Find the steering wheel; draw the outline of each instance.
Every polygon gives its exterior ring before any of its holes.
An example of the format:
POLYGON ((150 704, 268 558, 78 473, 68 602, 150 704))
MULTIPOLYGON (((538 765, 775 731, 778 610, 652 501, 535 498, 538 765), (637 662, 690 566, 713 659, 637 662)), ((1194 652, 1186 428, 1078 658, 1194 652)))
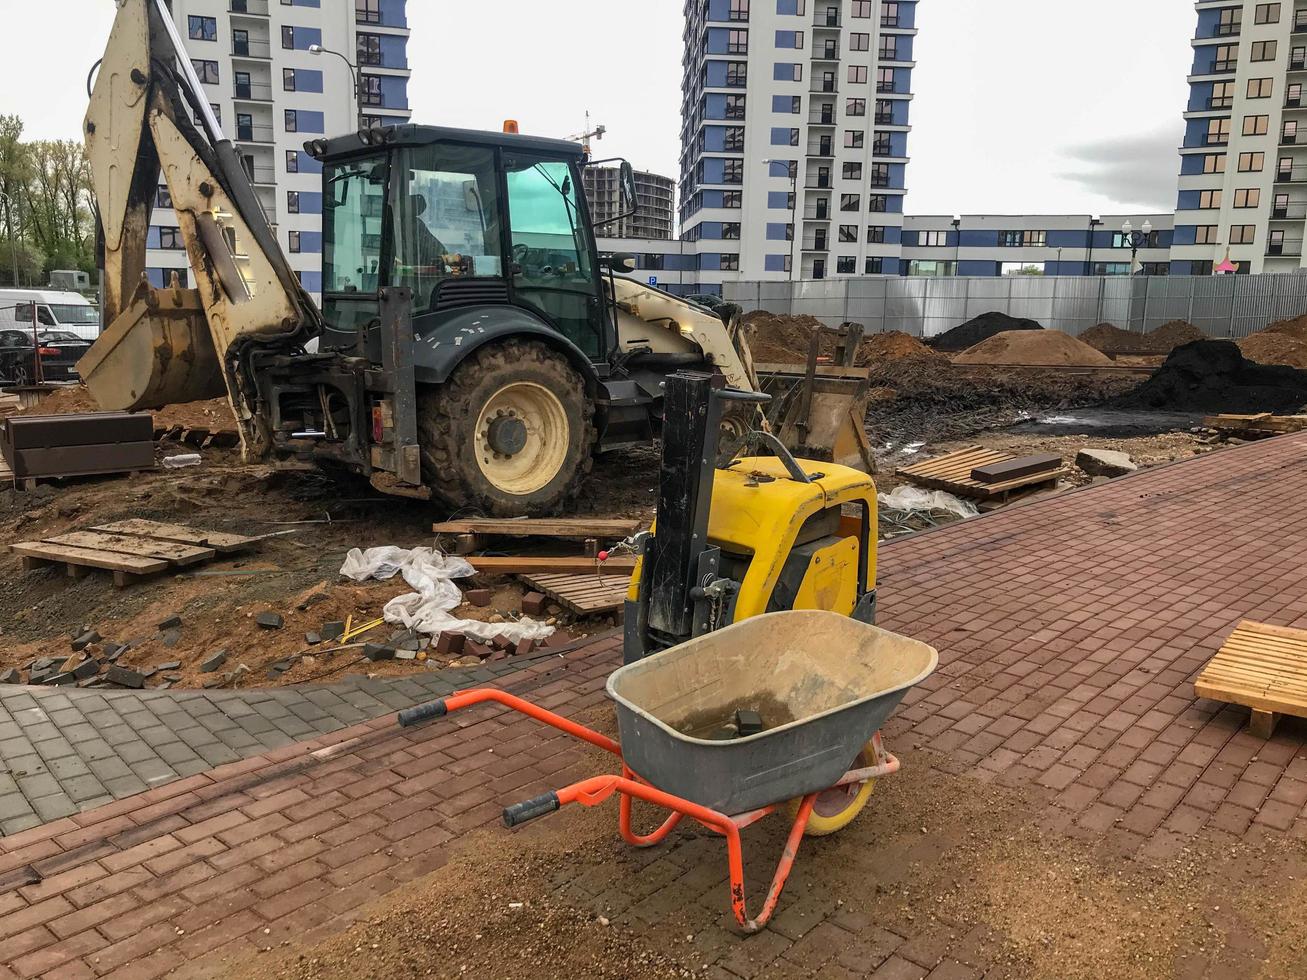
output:
POLYGON ((518 243, 512 246, 512 256, 514 263, 520 266, 524 266, 530 251, 529 247, 523 243, 518 243))

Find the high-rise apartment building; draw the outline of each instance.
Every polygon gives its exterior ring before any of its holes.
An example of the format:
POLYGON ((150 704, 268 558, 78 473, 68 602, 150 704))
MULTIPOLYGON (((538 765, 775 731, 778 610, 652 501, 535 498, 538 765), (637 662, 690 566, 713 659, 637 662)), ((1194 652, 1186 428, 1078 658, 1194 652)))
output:
MULTIPOLYGON (((194 68, 225 135, 235 143, 260 202, 294 270, 310 293, 321 292, 321 166, 303 151, 303 143, 317 135, 336 135, 357 130, 361 125, 402 123, 409 119, 406 0, 172 0, 172 15, 194 68)), ((156 285, 163 285, 175 270, 185 284, 189 264, 162 184, 148 235, 147 272, 156 285)))
POLYGON ((672 238, 675 222, 674 202, 676 182, 670 178, 649 172, 635 171, 636 211, 622 218, 625 209, 620 192, 620 168, 603 165, 586 167, 583 171, 584 187, 592 219, 603 238, 664 240, 672 238))
POLYGON ((1302 268, 1304 229, 1307 224, 1307 46, 1307 4, 1301 0, 1262 2, 1247 0, 1200 0, 1186 120, 1171 269, 1172 275, 1209 274, 1228 256, 1241 272, 1292 272, 1302 268))
POLYGON ((907 155, 916 0, 685 0, 682 102, 681 211, 682 237, 698 242, 700 282, 710 286, 724 279, 813 279, 831 276, 898 274, 907 155))

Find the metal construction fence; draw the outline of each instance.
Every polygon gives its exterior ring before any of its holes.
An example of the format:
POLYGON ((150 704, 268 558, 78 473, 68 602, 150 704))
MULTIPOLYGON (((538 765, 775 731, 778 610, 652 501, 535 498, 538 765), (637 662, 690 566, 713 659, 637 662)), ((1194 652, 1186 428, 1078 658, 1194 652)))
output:
POLYGON ((738 281, 723 284, 724 298, 748 310, 762 309, 775 314, 812 315, 832 327, 851 320, 863 324, 868 331, 899 330, 922 338, 940 334, 980 314, 993 311, 1026 318, 1075 336, 1100 322, 1143 333, 1173 320, 1187 320, 1214 338, 1241 338, 1260 330, 1272 321, 1307 314, 1307 274, 1183 277, 974 277, 855 278, 781 282, 738 281))

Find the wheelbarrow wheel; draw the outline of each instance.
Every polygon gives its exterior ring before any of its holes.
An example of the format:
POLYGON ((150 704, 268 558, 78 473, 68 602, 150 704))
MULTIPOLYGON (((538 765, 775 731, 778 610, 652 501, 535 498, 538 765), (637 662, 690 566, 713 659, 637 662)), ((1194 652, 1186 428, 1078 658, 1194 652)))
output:
MULTIPOLYGON (((828 836, 841 830, 854 820, 865 806, 873 791, 875 780, 871 779, 861 783, 832 787, 818 794, 805 830, 805 836, 814 837, 828 836)), ((851 768, 861 768, 871 766, 876 757, 873 744, 870 740, 860 753, 851 768)), ((795 798, 787 804, 791 818, 797 815, 801 799, 795 798)))

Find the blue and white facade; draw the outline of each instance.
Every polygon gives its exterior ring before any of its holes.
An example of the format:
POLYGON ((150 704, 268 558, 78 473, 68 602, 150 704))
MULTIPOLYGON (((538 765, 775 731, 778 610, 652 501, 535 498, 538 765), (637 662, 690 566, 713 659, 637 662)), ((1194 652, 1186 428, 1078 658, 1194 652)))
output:
MULTIPOLYGON (((409 120, 407 0, 172 0, 171 7, 177 28, 225 135, 236 144, 266 215, 301 282, 316 297, 321 292, 321 167, 302 151, 302 143, 318 135, 339 135, 369 124, 394 124, 409 120), (328 49, 321 54, 310 51, 312 45, 328 49), (358 94, 350 68, 357 70, 358 94)), ((147 270, 152 281, 162 286, 175 269, 186 283, 190 267, 163 189, 148 234, 147 270)))
POLYGON ((696 247, 700 287, 716 291, 725 279, 777 280, 896 273, 903 219, 917 0, 685 0, 680 197, 681 236, 696 247))
POLYGON ((1198 15, 1181 163, 1172 264, 1173 275, 1207 275, 1228 255, 1242 273, 1296 272, 1302 268, 1304 227, 1307 222, 1307 36, 1307 0, 1200 0, 1196 5, 1198 15))

